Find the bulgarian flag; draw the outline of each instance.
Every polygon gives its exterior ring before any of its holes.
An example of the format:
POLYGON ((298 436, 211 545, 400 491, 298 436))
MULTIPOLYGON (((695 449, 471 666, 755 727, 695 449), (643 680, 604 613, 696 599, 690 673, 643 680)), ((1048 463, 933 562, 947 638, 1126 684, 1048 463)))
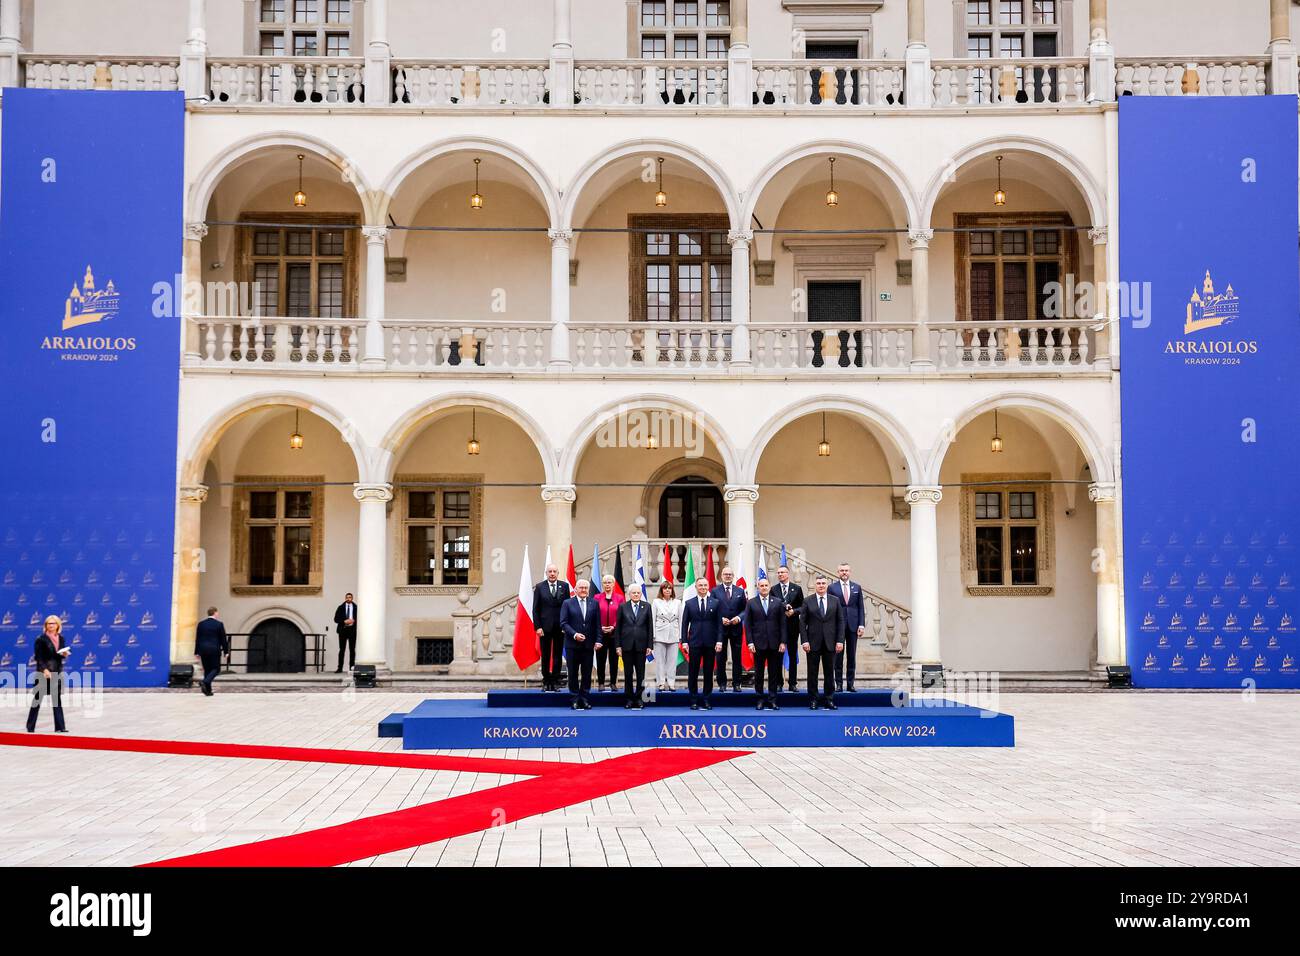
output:
POLYGON ((513 653, 514 659, 521 672, 541 660, 539 641, 533 621, 532 599, 533 595, 532 580, 529 565, 528 547, 525 545, 521 571, 515 625, 513 653))
MULTIPOLYGON (((689 600, 695 584, 695 575, 693 557, 693 547, 687 544, 687 564, 683 584, 683 602, 689 600)), ((677 662, 679 666, 687 657, 688 651, 679 641, 677 662)))

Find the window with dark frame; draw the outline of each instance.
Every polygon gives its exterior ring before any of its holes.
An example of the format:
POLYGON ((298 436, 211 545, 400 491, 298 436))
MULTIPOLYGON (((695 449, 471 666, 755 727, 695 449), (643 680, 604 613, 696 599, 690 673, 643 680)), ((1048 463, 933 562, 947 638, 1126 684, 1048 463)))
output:
POLYGON ((1038 561, 1039 557, 1040 517, 1039 492, 1031 489, 1010 487, 995 489, 977 489, 973 495, 973 509, 976 582, 978 587, 1035 586, 1039 584, 1038 561))
POLYGON ((958 319, 979 323, 1052 321, 1063 317, 1046 315, 1051 288, 1077 267, 1077 239, 1066 214, 1038 213, 1022 215, 957 214, 955 239, 958 294, 958 319))
POLYGON ((471 486, 425 490, 411 489, 406 492, 407 504, 405 520, 407 527, 407 583, 411 585, 435 585, 440 586, 470 584, 473 557, 477 550, 473 537, 473 512, 476 489, 471 486))
POLYGON ((310 586, 313 554, 319 530, 314 513, 319 504, 314 490, 290 487, 250 489, 247 494, 247 511, 245 522, 248 549, 247 584, 254 587, 310 586))
MULTIPOLYGON (((730 3, 722 0, 642 0, 639 19, 639 49, 630 53, 644 59, 704 59, 726 61, 730 43, 730 3)), ((699 71, 678 69, 673 72, 674 103, 697 102, 699 95, 699 71)), ((668 94, 667 70, 660 69, 660 92, 666 101, 668 94)), ((725 70, 725 62, 719 64, 718 71, 725 70)))
POLYGON ((731 318, 732 279, 728 221, 725 216, 638 215, 629 217, 632 295, 631 317, 633 321, 670 322, 729 322, 731 318))
MULTIPOLYGON (((1057 0, 967 0, 965 22, 965 56, 974 59, 998 59, 1049 58, 1061 55, 1061 25, 1057 0)), ((1038 103, 1057 99, 1056 69, 1036 69, 1028 84, 1028 98, 1038 103)), ((993 79, 991 71, 977 70, 974 80, 975 102, 986 102, 991 96, 993 79)), ((1016 67, 1017 89, 1026 89, 1023 68, 1016 67)))
POLYGON ((348 57, 354 47, 353 35, 359 24, 354 23, 353 0, 260 0, 257 30, 259 53, 265 56, 282 56, 287 49, 295 56, 317 56, 323 53, 331 56, 348 57))

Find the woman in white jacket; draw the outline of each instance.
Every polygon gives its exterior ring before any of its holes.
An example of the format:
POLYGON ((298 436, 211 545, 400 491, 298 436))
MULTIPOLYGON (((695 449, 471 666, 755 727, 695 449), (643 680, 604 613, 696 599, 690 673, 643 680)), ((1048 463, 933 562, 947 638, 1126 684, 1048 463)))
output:
POLYGON ((658 595, 652 603, 654 630, 654 652, 656 664, 656 685, 658 690, 673 690, 677 667, 678 649, 681 639, 681 624, 684 604, 675 594, 675 589, 671 582, 664 580, 659 587, 658 595))

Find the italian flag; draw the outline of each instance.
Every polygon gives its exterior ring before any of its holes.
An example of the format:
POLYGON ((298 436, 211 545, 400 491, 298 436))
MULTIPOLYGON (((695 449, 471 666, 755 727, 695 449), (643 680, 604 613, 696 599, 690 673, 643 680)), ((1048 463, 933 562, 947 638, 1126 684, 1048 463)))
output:
MULTIPOLYGON (((684 604, 694 592, 694 586, 696 578, 693 559, 693 547, 688 544, 688 556, 682 591, 684 604)), ((687 652, 679 642, 677 662, 679 665, 687 659, 687 652)))

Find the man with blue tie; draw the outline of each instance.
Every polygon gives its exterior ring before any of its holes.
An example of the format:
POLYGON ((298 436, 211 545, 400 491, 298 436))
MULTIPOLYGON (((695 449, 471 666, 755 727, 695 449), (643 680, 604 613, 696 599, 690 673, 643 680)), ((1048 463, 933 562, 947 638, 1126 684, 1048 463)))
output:
POLYGON ((729 566, 724 566, 721 573, 722 581, 711 594, 719 603, 722 628, 722 647, 716 661, 717 681, 720 690, 725 692, 727 688, 727 653, 730 646, 732 662, 732 689, 738 693, 741 689, 741 679, 743 672, 741 653, 741 642, 743 638, 742 620, 748 599, 744 589, 733 583, 734 573, 729 566))
POLYGON ((564 650, 568 665, 568 679, 572 710, 586 710, 592 707, 589 698, 594 653, 602 646, 602 630, 600 612, 595 601, 590 598, 588 581, 579 579, 574 586, 575 596, 568 599, 561 609, 561 626, 564 636, 564 650))
POLYGON ((770 583, 765 577, 758 580, 758 595, 749 601, 745 613, 745 629, 750 650, 754 658, 755 691, 757 699, 756 710, 778 710, 777 693, 781 686, 782 674, 781 668, 782 656, 786 649, 786 629, 785 604, 770 593, 770 583), (764 688, 765 671, 768 678, 769 693, 765 694, 764 688))
POLYGON ((722 650, 722 616, 720 602, 709 594, 707 579, 700 578, 695 581, 696 595, 685 600, 682 618, 681 642, 688 654, 688 684, 692 710, 711 710, 709 698, 712 692, 714 656, 722 650), (702 702, 698 693, 698 680, 702 670, 704 678, 704 697, 702 702))
POLYGON ((844 648, 835 655, 835 683, 837 691, 845 691, 845 670, 847 669, 847 691, 853 693, 858 640, 865 632, 864 600, 861 585, 851 581, 851 569, 849 563, 841 563, 838 568, 838 580, 828 587, 828 592, 839 600, 844 611, 844 648), (847 668, 844 663, 847 657, 847 668))

